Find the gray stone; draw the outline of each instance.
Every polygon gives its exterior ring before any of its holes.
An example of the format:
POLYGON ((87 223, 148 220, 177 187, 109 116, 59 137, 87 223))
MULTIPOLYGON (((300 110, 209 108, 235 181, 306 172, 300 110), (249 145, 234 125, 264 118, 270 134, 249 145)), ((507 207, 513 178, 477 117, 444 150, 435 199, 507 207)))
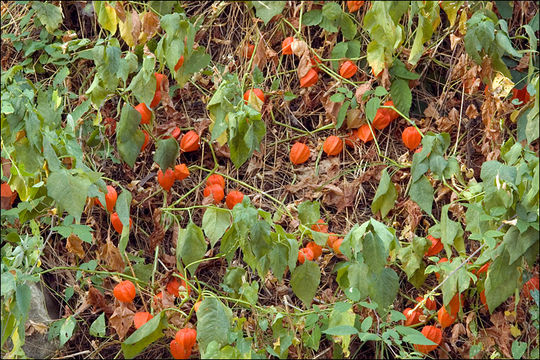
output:
MULTIPOLYGON (((53 297, 39 284, 29 282, 28 284, 31 290, 32 296, 27 325, 30 325, 30 321, 47 325, 48 327, 58 316, 57 308, 55 310, 55 302, 53 297)), ((40 359, 48 358, 52 357, 59 348, 59 341, 57 337, 53 341, 49 341, 47 332, 43 334, 35 330, 31 335, 27 335, 23 347, 24 352, 29 358, 40 359)))

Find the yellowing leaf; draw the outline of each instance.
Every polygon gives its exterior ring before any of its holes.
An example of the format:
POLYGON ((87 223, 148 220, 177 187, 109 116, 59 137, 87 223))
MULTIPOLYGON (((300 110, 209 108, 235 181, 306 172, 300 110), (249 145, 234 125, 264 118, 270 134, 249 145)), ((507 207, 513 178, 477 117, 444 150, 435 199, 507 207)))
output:
POLYGON ((510 333, 516 338, 520 336, 521 334, 521 332, 518 326, 516 325, 512 325, 510 329, 510 333))
POLYGON ((117 19, 116 12, 113 7, 112 7, 108 4, 106 4, 99 15, 98 20, 102 27, 109 31, 113 36, 116 32, 118 20, 117 19))
POLYGON ((492 89, 493 95, 497 96, 500 98, 505 98, 512 90, 514 86, 514 83, 508 78, 498 71, 492 81, 492 89))

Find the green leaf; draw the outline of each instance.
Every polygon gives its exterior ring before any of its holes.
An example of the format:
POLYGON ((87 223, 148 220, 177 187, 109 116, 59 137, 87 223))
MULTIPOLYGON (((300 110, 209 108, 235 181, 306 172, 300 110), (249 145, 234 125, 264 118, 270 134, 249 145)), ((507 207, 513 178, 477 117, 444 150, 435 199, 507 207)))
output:
POLYGON ((171 137, 170 138, 164 139, 159 140, 156 145, 156 150, 154 156, 154 161, 159 165, 160 169, 164 172, 169 168, 174 168, 177 159, 179 154, 179 148, 178 141, 171 137))
POLYGON ((326 2, 323 7, 322 10, 322 16, 323 16, 329 20, 335 20, 342 15, 343 12, 340 5, 334 2, 326 2))
POLYGON ((207 249, 207 245, 202 231, 194 222, 190 222, 186 228, 179 231, 176 251, 177 261, 181 260, 193 276, 199 264, 188 265, 203 258, 207 249))
POLYGON ((429 180, 424 175, 417 181, 412 183, 409 191, 409 195, 411 199, 419 205, 422 210, 429 214, 432 212, 432 207, 434 191, 429 180))
POLYGON ((407 275, 408 279, 415 287, 419 288, 423 283, 426 277, 424 273, 425 265, 423 259, 425 253, 431 244, 426 238, 415 236, 411 244, 400 249, 398 256, 402 264, 404 270, 407 275))
POLYGON ((342 12, 342 16, 340 17, 340 21, 341 31, 343 35, 344 38, 348 40, 353 40, 356 34, 357 30, 357 28, 354 22, 349 16, 348 14, 342 12))
POLYGON ((319 267, 317 263, 312 261, 306 261, 305 263, 295 268, 291 275, 291 279, 290 282, 294 293, 308 308, 312 300, 315 295, 319 285, 321 276, 319 267))
POLYGON ((354 326, 356 319, 356 315, 353 311, 351 304, 345 303, 336 303, 329 317, 328 328, 325 332, 328 332, 328 335, 332 335, 337 337, 337 342, 340 342, 345 357, 350 357, 349 347, 351 340, 351 335, 359 332, 354 326))
POLYGON ((164 331, 168 326, 168 321, 163 310, 130 335, 121 345, 122 351, 125 358, 130 359, 135 357, 148 347, 148 346, 164 336, 164 331))
POLYGON ((75 316, 68 316, 70 317, 66 318, 62 325, 60 329, 60 346, 63 346, 72 336, 76 325, 76 321, 74 317, 75 316))
POLYGON ((190 57, 186 58, 184 63, 182 67, 181 67, 179 71, 183 69, 184 72, 188 74, 193 74, 199 71, 207 66, 210 62, 211 56, 205 52, 205 47, 198 47, 191 55, 190 57))
POLYGON ((300 221, 303 225, 310 226, 316 223, 320 218, 320 206, 318 202, 305 201, 298 205, 298 217, 300 221))
POLYGON ((520 274, 517 267, 522 263, 520 259, 511 264, 509 264, 510 257, 507 251, 503 250, 499 256, 493 261, 488 270, 487 277, 485 283, 485 292, 488 308, 491 313, 502 303, 512 296, 519 284, 518 283, 520 274))
POLYGON ((457 13, 459 9, 463 3, 463 1, 443 1, 440 3, 440 7, 444 10, 447 15, 451 27, 454 26, 455 21, 457 16, 457 13))
POLYGON ((205 351, 210 342, 215 341, 221 345, 227 344, 229 343, 228 338, 231 331, 231 326, 232 314, 231 310, 218 299, 214 297, 205 297, 199 307, 197 314, 197 341, 201 350, 205 351))
POLYGON ((515 359, 521 359, 527 349, 527 343, 525 342, 514 340, 516 341, 513 341, 511 349, 512 353, 512 357, 515 359))
POLYGON ((416 80, 420 78, 420 75, 416 73, 408 71, 404 63, 397 59, 395 59, 392 66, 389 71, 391 75, 402 79, 409 80, 416 80))
POLYGON ((118 123, 116 131, 116 135, 118 151, 121 157, 129 166, 133 168, 136 159, 139 154, 145 138, 144 133, 138 127, 141 120, 141 114, 128 104, 125 104, 122 109, 120 120, 118 123))
POLYGON ((55 200, 57 204, 67 211, 71 215, 79 222, 80 218, 85 206, 88 189, 91 183, 87 178, 80 176, 75 176, 64 170, 51 172, 47 180, 47 192, 50 197, 55 200))
POLYGON ((408 117, 412 102, 412 96, 411 91, 408 84, 408 81, 400 79, 395 79, 391 85, 390 93, 396 109, 408 117))
POLYGON ((143 60, 143 65, 138 73, 133 77, 127 90, 133 92, 133 94, 139 103, 144 103, 149 105, 155 93, 156 85, 156 79, 154 74, 155 62, 155 57, 145 56, 143 60))
POLYGON ((391 179, 386 169, 384 169, 381 176, 380 182, 373 200, 371 207, 372 213, 375 214, 380 210, 381 212, 381 217, 384 218, 393 207, 397 198, 397 192, 395 186, 391 181, 391 179))
POLYGON ((242 268, 238 267, 231 267, 227 268, 222 284, 221 284, 225 291, 233 293, 238 293, 238 292, 245 280, 242 278, 246 275, 246 270, 242 268))
POLYGON ((450 219, 448 215, 449 205, 445 205, 442 209, 441 214, 441 220, 440 224, 441 228, 441 242, 444 244, 447 254, 451 254, 452 252, 450 247, 454 246, 460 255, 465 255, 466 250, 465 248, 463 236, 464 231, 463 230, 461 224, 450 219))
POLYGON ((396 272, 390 268, 384 268, 382 272, 377 274, 372 274, 369 278, 369 291, 371 299, 379 305, 377 312, 381 315, 385 313, 387 309, 394 301, 397 295, 399 288, 399 278, 396 272))
POLYGON ((335 336, 341 336, 358 334, 358 330, 353 326, 347 325, 341 325, 323 330, 321 332, 328 335, 335 336))
POLYGON ((385 249, 384 245, 378 236, 369 231, 369 232, 365 234, 363 241, 363 251, 364 261, 367 266, 371 272, 376 273, 380 273, 384 269, 386 262, 386 258, 388 257, 388 253, 385 249))
POLYGON ((256 15, 264 21, 265 25, 275 16, 281 13, 286 3, 285 1, 251 1, 256 10, 256 15))
POLYGON ((380 100, 378 97, 374 97, 369 100, 366 105, 366 115, 367 119, 371 122, 374 120, 376 113, 380 106, 380 100))
POLYGON ((349 102, 348 100, 344 102, 339 111, 338 114, 336 121, 336 129, 338 129, 342 126, 345 119, 350 105, 350 100, 349 102))
POLYGON ((106 335, 105 320, 105 313, 102 313, 91 325, 89 329, 89 330, 90 335, 97 337, 103 337, 106 335))
POLYGON ((343 94, 339 93, 335 93, 330 97, 330 101, 335 102, 340 102, 344 101, 345 97, 343 94))
POLYGON ((302 19, 302 25, 309 26, 317 25, 321 22, 322 18, 322 11, 319 9, 313 9, 303 14, 302 19))
POLYGON ((231 219, 230 212, 224 209, 214 208, 213 207, 206 210, 203 216, 202 223, 202 227, 205 234, 210 240, 211 247, 213 247, 220 239, 231 224, 231 219))
POLYGON ((62 13, 61 8, 54 5, 50 3, 44 2, 39 2, 35 1, 37 2, 32 2, 32 7, 36 12, 36 14, 40 21, 45 27, 47 31, 52 34, 60 25, 62 21, 62 13))

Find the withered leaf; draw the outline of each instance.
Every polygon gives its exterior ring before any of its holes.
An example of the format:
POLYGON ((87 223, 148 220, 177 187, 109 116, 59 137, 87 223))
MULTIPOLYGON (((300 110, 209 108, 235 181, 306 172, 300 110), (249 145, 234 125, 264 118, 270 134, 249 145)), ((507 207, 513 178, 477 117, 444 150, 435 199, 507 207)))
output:
POLYGON ((355 92, 355 96, 358 104, 364 103, 366 101, 362 99, 363 95, 372 88, 372 84, 373 80, 370 80, 357 87, 356 91, 355 92))
POLYGON ((66 249, 70 252, 76 255, 81 259, 85 257, 85 252, 82 245, 82 241, 77 235, 73 234, 72 234, 68 236, 66 245, 66 249))
POLYGON ((112 271, 121 272, 124 270, 125 266, 124 262, 118 249, 108 238, 106 243, 102 246, 98 255, 100 260, 105 261, 106 267, 107 268, 112 271))
POLYGON ((86 299, 89 305, 93 306, 93 311, 104 311, 107 316, 109 316, 113 313, 113 309, 112 305, 108 304, 105 299, 105 297, 99 290, 92 286, 90 286, 86 299))
POLYGON ((115 330, 118 335, 120 340, 123 340, 128 332, 132 324, 133 324, 134 312, 122 304, 121 306, 117 307, 114 312, 109 319, 109 323, 111 327, 115 330))
POLYGON ((263 69, 266 65, 268 61, 267 52, 267 47, 265 42, 262 36, 261 36, 259 40, 258 46, 256 48, 253 59, 252 68, 253 69, 254 69, 256 65, 259 69, 263 69))
POLYGON ((312 67, 311 60, 311 59, 308 52, 307 51, 302 54, 297 70, 298 78, 301 79, 306 75, 312 67))

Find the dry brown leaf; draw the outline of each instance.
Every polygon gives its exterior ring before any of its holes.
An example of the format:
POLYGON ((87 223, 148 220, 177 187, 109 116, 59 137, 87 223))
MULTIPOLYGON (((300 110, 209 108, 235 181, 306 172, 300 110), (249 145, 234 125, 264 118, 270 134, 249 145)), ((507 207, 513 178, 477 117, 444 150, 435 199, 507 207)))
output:
POLYGON ((322 97, 321 101, 325 109, 326 113, 326 118, 330 121, 335 123, 340 109, 343 103, 344 102, 334 102, 330 100, 330 95, 326 95, 322 97))
POLYGON ((356 129, 363 125, 365 123, 365 119, 362 116, 363 112, 359 109, 355 108, 356 109, 348 109, 346 117, 347 129, 356 129))
POLYGON ((468 333, 467 332, 465 326, 461 323, 457 323, 452 327, 451 336, 449 340, 451 345, 456 352, 460 352, 459 346, 455 345, 459 339, 460 335, 468 333))
POLYGON ((355 96, 358 104, 362 104, 366 101, 362 99, 363 95, 372 88, 373 79, 370 80, 357 87, 356 91, 355 92, 355 96))
POLYGON ((100 311, 106 312, 105 313, 108 318, 112 314, 114 310, 111 304, 107 302, 104 295, 98 290, 91 285, 87 294, 86 299, 89 305, 93 306, 93 312, 100 311))
POLYGON ((81 259, 85 257, 85 252, 82 245, 82 241, 77 235, 73 234, 71 234, 67 239, 66 248, 68 251, 76 255, 81 259))
POLYGON ((103 245, 98 253, 98 257, 101 261, 105 261, 107 269, 118 272, 123 272, 125 265, 120 253, 117 247, 108 239, 104 245, 103 245))
POLYGON ((161 211, 158 207, 157 209, 155 209, 152 217, 153 219, 154 230, 150 236, 149 238, 150 242, 150 253, 154 253, 156 246, 160 245, 165 235, 165 231, 160 221, 161 217, 161 211))
POLYGON ((152 38, 156 34, 160 27, 160 22, 158 17, 153 11, 147 11, 142 16, 142 31, 139 38, 139 43, 146 43, 147 39, 152 38))
POLYGON ((470 104, 467 108, 465 113, 469 119, 475 119, 479 114, 475 105, 474 104, 470 104))
POLYGON ((430 102, 428 106, 424 111, 424 115, 429 118, 435 119, 439 119, 440 116, 438 110, 437 112, 436 105, 432 102, 430 102))
POLYGON ((292 43, 291 44, 291 49, 293 53, 297 56, 302 57, 306 54, 309 58, 309 48, 306 42, 301 40, 294 39, 292 43))
POLYGON ((413 201, 409 199, 407 199, 403 204, 404 207, 407 213, 407 223, 411 226, 409 227, 414 231, 418 225, 422 217, 422 212, 419 206, 413 201))
POLYGON ((109 319, 109 323, 111 327, 115 330, 118 335, 120 340, 124 339, 130 328, 133 323, 134 312, 122 304, 121 306, 117 307, 114 312, 109 319))
POLYGON ((266 52, 267 47, 264 40, 262 36, 261 36, 255 52, 253 56, 252 69, 254 69, 256 65, 258 68, 262 70, 266 65, 268 61, 268 58, 266 52))
POLYGON ((460 42, 462 38, 457 36, 453 34, 450 34, 451 51, 452 50, 454 50, 455 46, 460 42))
POLYGON ((529 67, 529 65, 530 55, 527 53, 521 58, 518 64, 514 69, 514 70, 519 71, 527 71, 529 67))
POLYGON ((382 72, 382 74, 380 78, 380 81, 381 85, 387 89, 390 89, 391 84, 390 79, 388 68, 385 67, 382 72))
POLYGON ((301 57, 300 60, 297 70, 297 74, 299 79, 301 79, 305 76, 306 76, 309 71, 312 68, 311 59, 308 52, 304 52, 301 57))

